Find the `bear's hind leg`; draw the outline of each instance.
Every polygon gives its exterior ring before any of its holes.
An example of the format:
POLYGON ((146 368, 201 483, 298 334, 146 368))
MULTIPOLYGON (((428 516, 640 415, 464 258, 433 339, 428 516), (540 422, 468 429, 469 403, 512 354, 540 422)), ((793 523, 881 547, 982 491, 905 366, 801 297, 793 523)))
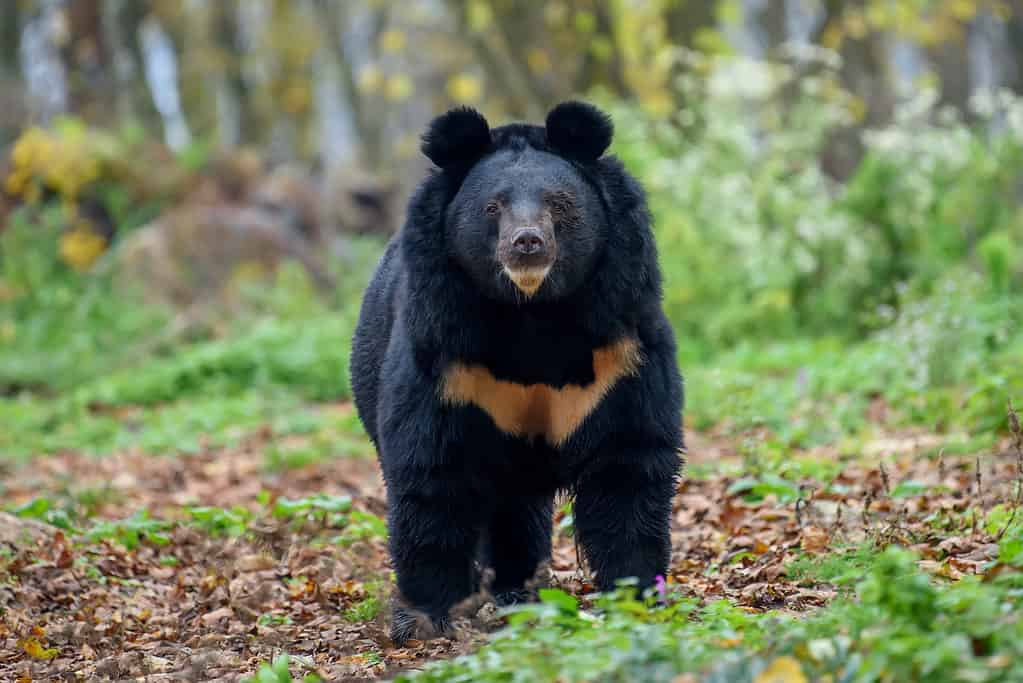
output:
POLYGON ((494 579, 491 589, 497 603, 502 606, 524 601, 530 597, 526 584, 534 575, 539 565, 551 556, 553 497, 548 495, 518 496, 510 496, 500 501, 491 517, 486 530, 482 561, 483 566, 494 569, 494 579))

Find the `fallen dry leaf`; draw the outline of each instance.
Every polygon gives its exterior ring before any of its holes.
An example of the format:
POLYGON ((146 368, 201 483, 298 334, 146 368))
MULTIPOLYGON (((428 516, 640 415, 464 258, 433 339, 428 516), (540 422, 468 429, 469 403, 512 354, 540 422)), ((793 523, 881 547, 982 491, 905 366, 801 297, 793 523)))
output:
MULTIPOLYGON (((372 596, 386 602, 392 588, 386 540, 373 539, 346 546, 331 542, 339 531, 316 523, 297 527, 271 517, 255 497, 265 489, 273 500, 322 494, 350 496, 356 509, 381 516, 386 508, 379 466, 369 458, 334 458, 278 474, 261 469, 266 435, 255 435, 232 448, 207 448, 194 456, 166 459, 129 451, 98 459, 72 452, 39 458, 5 476, 5 503, 22 504, 37 496, 76 487, 114 492, 97 504, 99 520, 125 519, 144 507, 157 519, 181 519, 183 503, 223 507, 242 506, 256 514, 251 537, 224 539, 184 525, 173 530, 165 547, 144 542, 131 552, 112 542, 81 545, 45 526, 39 541, 18 546, 5 569, 18 581, 16 592, 0 583, 0 681, 15 680, 28 669, 37 680, 209 679, 234 680, 283 650, 308 659, 327 680, 392 678, 400 669, 468 652, 485 640, 501 619, 480 619, 460 630, 460 636, 394 649, 386 637, 385 614, 360 622, 347 620, 345 611, 372 596), (28 649, 51 658, 35 659, 18 642, 21 635, 36 640, 28 649), (385 585, 378 595, 366 586, 385 585)), ((885 463, 891 485, 911 480, 936 490, 941 483, 949 491, 875 503, 883 487, 878 467, 852 462, 838 472, 833 489, 816 491, 797 519, 794 506, 769 498, 754 503, 726 493, 735 477, 714 475, 683 481, 672 515, 672 565, 665 581, 683 594, 703 602, 724 598, 753 613, 774 608, 800 613, 826 604, 843 590, 805 576, 797 583, 785 569, 801 553, 818 554, 890 535, 909 538, 930 571, 948 580, 978 572, 998 573, 998 545, 982 531, 965 526, 952 533, 936 534, 927 517, 990 507, 1008 498, 1016 474, 1010 457, 985 466, 983 492, 975 492, 973 457, 946 457, 942 464, 907 453, 885 463), (876 496, 868 516, 862 513, 868 496, 876 496)), ((594 589, 592 578, 579 565, 573 538, 556 532, 551 557, 552 583, 582 599, 594 589)), ((694 434, 691 460, 741 462, 733 440, 694 434)), ((806 681, 783 657, 773 662, 761 681, 806 681)), ((907 444, 914 436, 892 436, 907 444)), ((697 678, 682 676, 675 683, 686 683, 697 678)), ((833 448, 819 457, 836 458, 833 448)))
POLYGON ((824 529, 814 526, 808 526, 803 528, 800 534, 800 547, 806 552, 814 554, 820 554, 827 551, 830 543, 830 534, 824 529))
POLYGON ((49 660, 59 656, 59 651, 55 648, 48 648, 40 642, 38 638, 34 637, 30 637, 18 641, 18 645, 33 659, 40 660, 49 660))

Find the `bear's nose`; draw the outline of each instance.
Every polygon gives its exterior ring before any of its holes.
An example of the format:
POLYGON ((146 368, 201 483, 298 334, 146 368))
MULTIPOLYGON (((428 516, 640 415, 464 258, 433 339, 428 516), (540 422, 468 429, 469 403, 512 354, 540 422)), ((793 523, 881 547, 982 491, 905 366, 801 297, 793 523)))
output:
POLYGON ((528 227, 516 230, 512 236, 512 245, 516 252, 525 255, 531 255, 543 251, 546 244, 541 231, 536 228, 528 227))

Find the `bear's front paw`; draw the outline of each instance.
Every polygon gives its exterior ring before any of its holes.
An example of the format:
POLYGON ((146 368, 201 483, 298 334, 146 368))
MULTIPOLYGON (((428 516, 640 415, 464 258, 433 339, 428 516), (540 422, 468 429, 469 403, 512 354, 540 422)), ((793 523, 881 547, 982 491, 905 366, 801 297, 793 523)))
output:
POLYGON ((494 601, 498 607, 503 607, 524 603, 535 599, 536 595, 533 591, 523 588, 497 592, 494 595, 494 601))
POLYGON ((428 640, 449 635, 453 632, 449 618, 445 616, 439 619, 433 619, 419 611, 405 606, 395 606, 392 611, 392 615, 390 633, 391 639, 397 647, 404 647, 411 640, 428 640))

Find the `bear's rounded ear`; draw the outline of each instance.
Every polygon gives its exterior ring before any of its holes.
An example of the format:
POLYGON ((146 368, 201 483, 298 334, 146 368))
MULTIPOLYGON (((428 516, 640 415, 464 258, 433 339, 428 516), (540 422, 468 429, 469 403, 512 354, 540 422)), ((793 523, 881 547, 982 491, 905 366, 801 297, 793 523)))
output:
POLYGON ((433 119, 422 138, 421 150, 434 164, 443 169, 455 166, 464 166, 473 163, 486 153, 492 143, 489 125, 481 113, 470 107, 457 107, 433 119))
POLYGON ((608 115, 593 105, 577 101, 570 101, 559 104, 550 111, 546 119, 546 132, 548 143, 557 151, 569 158, 587 162, 596 160, 603 154, 610 144, 613 136, 613 123, 608 115))

